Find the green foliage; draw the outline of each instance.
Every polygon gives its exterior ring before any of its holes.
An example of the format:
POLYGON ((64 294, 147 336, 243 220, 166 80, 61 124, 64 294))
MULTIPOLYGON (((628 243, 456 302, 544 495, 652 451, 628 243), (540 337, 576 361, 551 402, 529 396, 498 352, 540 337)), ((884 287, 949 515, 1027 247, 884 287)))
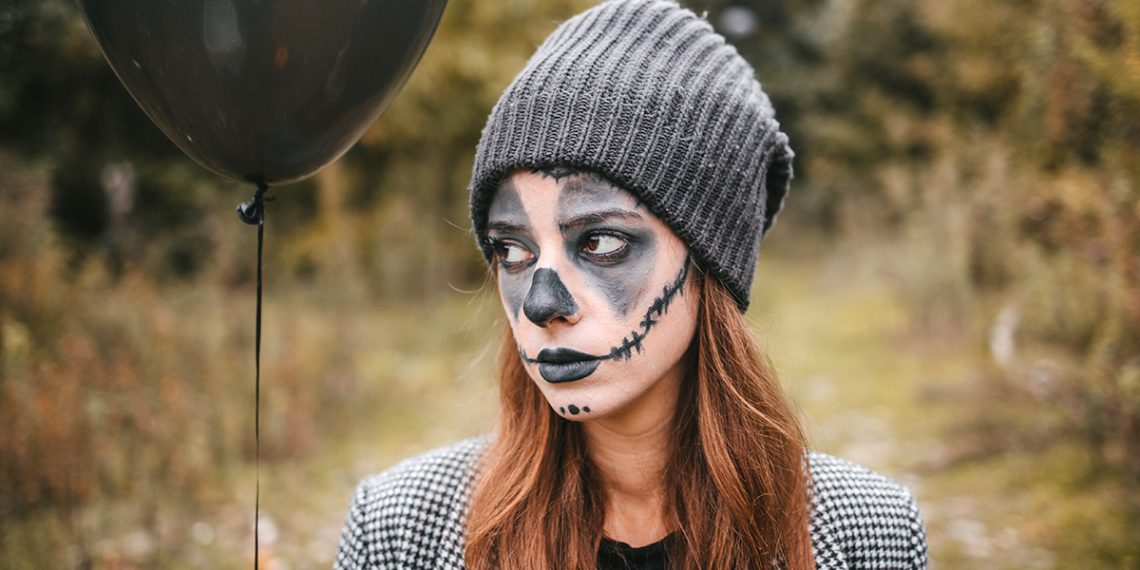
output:
MULTIPOLYGON (((789 1, 768 26, 763 16, 756 37, 739 42, 778 101, 792 103, 777 109, 791 125, 800 183, 797 190, 808 195, 807 209, 790 200, 789 218, 839 230, 838 236, 875 242, 897 241, 898 262, 888 269, 911 304, 916 324, 929 330, 973 335, 984 344, 998 310, 1011 305, 1022 317, 1015 338, 1029 356, 1037 346, 1061 350, 1082 366, 1068 381, 1060 406, 1096 421, 1075 421, 1069 428, 1140 476, 1140 406, 1129 381, 1140 353, 1140 161, 1140 1, 1102 2, 1093 0, 963 1, 867 0, 845 6, 789 1)), ((1023 382, 1030 360, 1004 372, 1014 384, 1023 382)), ((755 13, 773 10, 762 3, 750 3, 755 13)))
MULTIPOLYGON (((810 57, 798 59, 799 70, 779 66, 781 48, 757 41, 742 44, 767 85, 794 85, 793 146, 799 150, 797 191, 810 197, 805 210, 789 200, 792 222, 833 228, 841 240, 872 243, 890 255, 877 263, 908 302, 912 326, 926 336, 955 338, 988 351, 987 381, 974 386, 973 399, 992 404, 975 407, 947 427, 947 438, 982 441, 963 457, 1003 451, 1051 456, 1058 447, 1087 445, 1097 463, 1084 484, 1092 487, 1098 477, 1140 480, 1140 399, 1136 388, 1140 359, 1140 160, 1140 1, 1016 0, 1003 1, 865 0, 845 4, 800 5, 790 27, 759 27, 792 45, 800 29, 812 29, 810 57)), ((1122 500, 1119 520, 1134 533, 1140 510, 1134 500, 1122 500)), ((1129 549, 1098 541, 1104 562, 1129 549)))

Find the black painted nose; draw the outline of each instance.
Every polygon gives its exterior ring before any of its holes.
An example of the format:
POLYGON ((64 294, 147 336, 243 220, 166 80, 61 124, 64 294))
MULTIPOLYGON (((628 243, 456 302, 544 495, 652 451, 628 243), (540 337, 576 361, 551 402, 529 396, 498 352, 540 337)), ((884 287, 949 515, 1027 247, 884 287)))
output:
POLYGON ((523 311, 527 318, 539 326, 544 327, 553 319, 573 315, 578 311, 578 306, 556 272, 548 268, 540 268, 535 271, 530 289, 523 305, 523 311))

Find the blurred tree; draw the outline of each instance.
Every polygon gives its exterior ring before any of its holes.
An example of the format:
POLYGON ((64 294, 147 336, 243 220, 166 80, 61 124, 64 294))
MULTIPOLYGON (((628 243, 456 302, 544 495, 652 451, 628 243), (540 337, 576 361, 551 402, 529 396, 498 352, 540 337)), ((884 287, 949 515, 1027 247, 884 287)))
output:
POLYGON ((52 214, 76 252, 97 252, 121 259, 124 241, 110 238, 112 233, 129 234, 137 231, 136 239, 143 239, 157 257, 156 273, 192 274, 211 252, 201 241, 193 246, 171 245, 171 236, 185 234, 185 228, 198 220, 203 210, 214 206, 210 192, 193 192, 200 184, 220 185, 207 174, 184 167, 186 159, 146 117, 119 83, 92 40, 74 4, 65 0, 20 3, 4 0, 0 2, 0 116, 0 150, 46 166, 52 173, 52 214), (118 207, 115 212, 103 177, 110 165, 124 165, 136 174, 129 180, 120 181, 118 207))

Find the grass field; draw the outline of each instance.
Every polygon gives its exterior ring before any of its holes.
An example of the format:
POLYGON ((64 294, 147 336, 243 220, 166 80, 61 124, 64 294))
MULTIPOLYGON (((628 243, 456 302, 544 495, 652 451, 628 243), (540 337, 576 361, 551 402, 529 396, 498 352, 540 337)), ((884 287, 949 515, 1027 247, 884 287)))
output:
MULTIPOLYGON (((883 268, 856 253, 804 256, 776 250, 761 262, 749 317, 800 410, 814 447, 867 465, 913 488, 924 512, 934 566, 941 568, 1136 568, 1137 492, 1102 472, 1077 442, 1060 442, 1042 450, 989 447, 969 421, 978 407, 1007 405, 979 398, 988 379, 985 347, 973 346, 958 337, 916 328, 883 268)), ((497 301, 488 292, 454 293, 433 306, 378 306, 329 291, 271 287, 266 310, 262 426, 268 445, 261 468, 262 556, 266 568, 329 568, 349 498, 357 480, 412 454, 487 430, 493 419, 496 395, 491 376, 499 329, 497 301), (313 391, 343 395, 336 413, 304 408, 313 391)), ((80 507, 41 507, 6 523, 0 546, 4 567, 187 568, 246 568, 250 563, 255 470, 249 462, 201 474, 192 488, 165 488, 145 473, 135 473, 133 491, 112 498, 95 496, 80 507)), ((213 337, 246 327, 252 300, 243 296, 222 303, 198 290, 186 289, 165 294, 170 316, 213 337)), ((252 407, 252 363, 234 359, 228 382, 248 382, 248 406, 252 407)), ((233 425, 216 437, 242 440, 228 443, 250 452, 252 425, 233 425)), ((1011 406, 1010 415, 1027 412, 1011 406)))

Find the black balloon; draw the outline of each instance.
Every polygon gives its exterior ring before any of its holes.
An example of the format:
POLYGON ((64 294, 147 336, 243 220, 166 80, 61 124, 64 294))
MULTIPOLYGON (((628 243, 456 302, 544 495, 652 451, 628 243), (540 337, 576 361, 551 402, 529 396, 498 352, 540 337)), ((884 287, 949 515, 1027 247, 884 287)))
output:
POLYGON ((178 147, 207 169, 233 179, 273 185, 304 179, 343 154, 381 112, 413 70, 437 27, 447 0, 78 0, 91 30, 116 74, 145 112, 178 147))

